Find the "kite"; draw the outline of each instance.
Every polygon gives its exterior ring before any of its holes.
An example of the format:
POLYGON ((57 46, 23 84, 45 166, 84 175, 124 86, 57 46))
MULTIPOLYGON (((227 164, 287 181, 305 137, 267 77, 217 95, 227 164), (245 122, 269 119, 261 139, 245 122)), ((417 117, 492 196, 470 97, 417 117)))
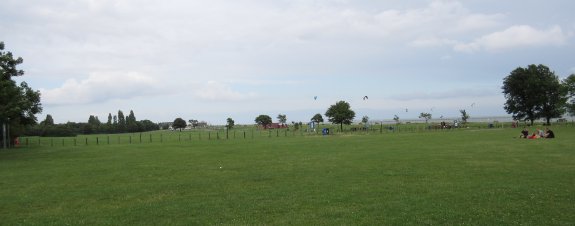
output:
POLYGON ((317 100, 317 96, 314 96, 314 100, 317 100))
POLYGON ((367 100, 368 98, 368 96, 364 96, 363 99, 363 100, 367 100))

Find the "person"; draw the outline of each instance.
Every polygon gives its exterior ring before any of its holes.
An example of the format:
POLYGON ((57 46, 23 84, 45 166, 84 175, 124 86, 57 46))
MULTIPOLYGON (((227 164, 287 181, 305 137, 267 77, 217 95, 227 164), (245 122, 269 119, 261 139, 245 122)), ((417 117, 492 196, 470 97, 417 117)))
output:
POLYGON ((538 136, 542 138, 545 137, 546 134, 545 131, 541 130, 542 129, 537 128, 536 132, 538 132, 538 136))
POLYGON ((524 127, 522 131, 521 132, 520 138, 527 138, 529 134, 529 131, 524 127))
POLYGON ((555 138, 554 132, 548 128, 546 128, 545 138, 555 138))
POLYGON ((528 139, 538 139, 539 137, 537 133, 538 132, 534 132, 531 136, 528 136, 528 139))

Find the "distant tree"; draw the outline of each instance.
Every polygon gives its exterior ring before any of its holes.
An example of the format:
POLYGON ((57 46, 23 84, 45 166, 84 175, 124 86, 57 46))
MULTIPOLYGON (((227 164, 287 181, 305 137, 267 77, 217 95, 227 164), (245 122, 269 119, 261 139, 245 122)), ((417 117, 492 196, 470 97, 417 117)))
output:
MULTIPOLYGON (((18 70, 17 66, 23 62, 23 58, 14 58, 11 52, 3 50, 5 47, 4 42, 0 42, 0 127, 7 124, 9 129, 6 133, 10 135, 8 139, 9 144, 3 144, 2 146, 12 144, 15 138, 23 134, 25 127, 36 124, 37 120, 35 115, 41 113, 42 109, 40 101, 40 92, 32 90, 26 82, 21 82, 19 86, 13 78, 13 77, 24 76, 24 70, 18 70)), ((0 142, 4 141, 1 138, 0 142)))
POLYGON ((107 123, 106 123, 110 128, 112 126, 112 122, 113 118, 110 112, 108 116, 107 123))
POLYGON ((564 112, 564 106, 567 99, 565 90, 559 81, 558 77, 545 65, 536 65, 532 64, 525 68, 518 67, 509 74, 504 80, 502 89, 506 99, 507 99, 504 108, 508 113, 512 114, 514 119, 519 120, 529 120, 533 126, 534 120, 544 117, 549 125, 550 119, 554 117, 561 117, 564 112))
POLYGON ((575 116, 575 74, 572 74, 563 80, 563 85, 568 98, 569 98, 567 105, 567 110, 571 116, 575 116))
POLYGON ((299 123, 298 123, 294 121, 292 121, 292 122, 294 129, 295 130, 299 130, 300 126, 299 123))
POLYGON ((311 121, 319 125, 319 124, 324 122, 324 120, 321 114, 318 113, 314 115, 311 119, 311 121))
POLYGON ((114 115, 113 118, 113 125, 116 126, 118 125, 118 119, 117 115, 114 115))
POLYGON ((117 131, 121 133, 126 132, 126 120, 124 115, 122 111, 120 109, 118 112, 118 124, 117 131))
POLYGON ((467 113, 465 109, 461 109, 463 110, 460 110, 462 123, 465 124, 467 123, 467 121, 470 117, 467 113))
POLYGON ((43 120, 40 124, 44 126, 52 126, 54 125, 54 121, 51 115, 49 114, 48 113, 44 121, 43 120))
POLYGON ((226 128, 229 130, 233 128, 235 123, 233 119, 231 118, 227 118, 226 122, 227 120, 226 128))
POLYGON ((199 121, 194 119, 192 119, 188 121, 192 126, 194 128, 195 128, 199 125, 199 121))
POLYGON ((138 132, 139 129, 138 126, 134 112, 131 109, 127 118, 126 116, 126 127, 129 132, 138 132))
POLYGON ((175 129, 179 129, 181 132, 181 129, 185 128, 187 126, 186 121, 181 118, 176 118, 173 122, 172 127, 175 129))
POLYGON ((394 115, 394 116, 393 120, 397 123, 395 124, 400 124, 400 119, 398 115, 394 115))
POLYGON ((141 126, 143 131, 151 131, 158 130, 160 129, 158 124, 151 122, 153 121, 147 120, 141 120, 143 121, 139 121, 139 123, 141 126))
POLYGON ((421 113, 420 114, 419 118, 425 119, 426 123, 428 123, 428 121, 432 118, 432 114, 430 113, 423 112, 421 113))
POLYGON ((349 103, 348 103, 344 101, 339 101, 335 104, 330 106, 326 112, 325 114, 328 119, 328 121, 333 123, 336 124, 340 124, 340 130, 343 131, 343 124, 349 125, 355 117, 355 113, 350 107, 349 103))
POLYGON ((287 118, 285 114, 279 114, 277 117, 277 118, 280 124, 281 122, 282 126, 283 124, 284 126, 287 121, 287 118))
POLYGON ((369 121, 369 117, 367 116, 363 116, 362 118, 362 122, 363 124, 367 124, 369 121))
POLYGON ((101 123, 97 117, 98 116, 90 115, 88 120, 88 124, 92 125, 93 126, 100 126, 101 123))
POLYGON ((270 116, 266 115, 258 115, 260 116, 256 117, 255 122, 259 125, 265 128, 266 126, 271 124, 272 122, 272 120, 270 116))

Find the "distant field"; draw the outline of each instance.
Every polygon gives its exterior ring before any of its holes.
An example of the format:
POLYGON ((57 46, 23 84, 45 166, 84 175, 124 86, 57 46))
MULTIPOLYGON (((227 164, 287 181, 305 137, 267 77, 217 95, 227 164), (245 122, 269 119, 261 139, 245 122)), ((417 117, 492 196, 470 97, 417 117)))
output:
POLYGON ((549 140, 532 140, 518 139, 519 129, 500 128, 488 129, 467 129, 429 132, 419 129, 403 132, 376 129, 358 133, 340 133, 328 137, 291 131, 254 132, 253 138, 236 131, 234 140, 222 132, 209 132, 209 140, 206 132, 158 133, 142 134, 141 144, 139 134, 90 136, 73 138, 28 138, 29 146, 0 152, 0 225, 174 225, 245 224, 286 225, 420 225, 424 224, 447 225, 573 225, 575 216, 575 126, 554 127, 558 139, 549 140))

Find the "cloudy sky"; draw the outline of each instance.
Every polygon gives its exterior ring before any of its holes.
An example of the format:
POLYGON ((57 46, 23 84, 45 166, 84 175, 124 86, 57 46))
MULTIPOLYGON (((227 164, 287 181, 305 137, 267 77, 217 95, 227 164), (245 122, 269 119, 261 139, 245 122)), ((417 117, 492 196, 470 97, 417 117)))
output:
POLYGON ((458 109, 466 109, 472 117, 507 115, 503 109, 502 81, 513 69, 531 64, 546 64, 561 78, 575 72, 575 15, 575 0, 526 0, 518 1, 484 0, 265 0, 162 0, 1 0, 0 5, 0 40, 5 42, 7 50, 25 59, 20 68, 27 72, 20 80, 41 91, 44 110, 38 117, 41 121, 50 113, 56 122, 85 122, 91 114, 104 121, 109 113, 134 111, 138 120, 173 121, 176 117, 204 120, 214 124, 225 124, 226 118, 231 117, 238 123, 252 123, 257 115, 266 114, 274 118, 279 114, 286 114, 289 121, 308 121, 316 113, 324 113, 329 106, 340 100, 349 101, 359 120, 364 114, 375 120, 390 119, 397 114, 401 119, 416 118, 422 112, 431 112, 434 118, 459 116, 458 109))

